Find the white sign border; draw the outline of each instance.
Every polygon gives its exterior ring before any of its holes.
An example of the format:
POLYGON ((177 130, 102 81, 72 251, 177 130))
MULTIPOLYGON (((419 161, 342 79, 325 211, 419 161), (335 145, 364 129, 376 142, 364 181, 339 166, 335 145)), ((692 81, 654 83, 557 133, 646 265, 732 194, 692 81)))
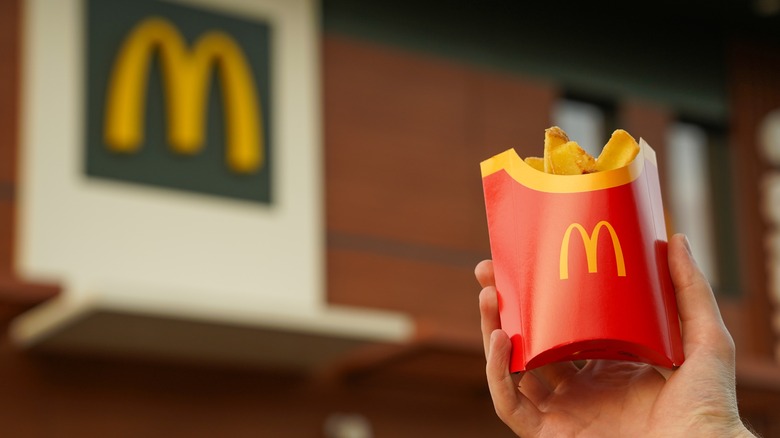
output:
POLYGON ((64 285, 64 294, 73 298, 95 294, 128 293, 140 300, 179 302, 208 307, 277 308, 311 312, 324 305, 324 236, 319 80, 319 34, 316 5, 313 0, 278 1, 266 0, 194 0, 177 2, 268 20, 272 25, 273 118, 275 165, 273 175, 274 203, 271 207, 227 199, 86 177, 83 170, 85 112, 84 27, 86 2, 79 0, 27 0, 24 5, 23 121, 18 210, 17 270, 24 278, 57 281, 64 285))

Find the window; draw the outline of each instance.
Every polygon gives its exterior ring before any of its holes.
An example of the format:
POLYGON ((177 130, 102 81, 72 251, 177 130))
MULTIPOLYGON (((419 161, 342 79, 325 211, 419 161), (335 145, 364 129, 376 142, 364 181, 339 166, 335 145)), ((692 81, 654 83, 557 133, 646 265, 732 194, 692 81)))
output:
POLYGON ((604 144, 612 132, 614 117, 609 107, 599 104, 571 98, 565 98, 558 101, 554 107, 552 117, 554 126, 558 126, 568 134, 569 138, 575 141, 586 151, 594 157, 599 155, 604 144))
POLYGON ((671 215, 670 227, 672 232, 682 232, 689 238, 694 258, 713 286, 718 284, 718 275, 713 218, 711 177, 707 134, 702 128, 693 124, 677 122, 670 127, 667 138, 667 156, 665 174, 670 198, 667 202, 671 215))
POLYGON ((736 232, 733 213, 732 188, 729 156, 724 128, 694 122, 678 121, 671 125, 667 134, 665 168, 663 172, 669 198, 664 200, 669 214, 671 231, 685 233, 689 238, 694 256, 697 262, 717 293, 731 295, 738 294, 738 260, 735 236, 736 232))

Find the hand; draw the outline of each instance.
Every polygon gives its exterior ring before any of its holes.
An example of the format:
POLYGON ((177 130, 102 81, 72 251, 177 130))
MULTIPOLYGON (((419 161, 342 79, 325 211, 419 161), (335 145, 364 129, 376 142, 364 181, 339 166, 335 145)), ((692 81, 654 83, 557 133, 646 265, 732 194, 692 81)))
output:
POLYGON ((487 362, 486 371, 489 388, 497 414, 515 433, 524 438, 537 437, 607 437, 615 436, 636 437, 754 437, 741 422, 737 408, 735 384, 735 345, 722 320, 711 287, 693 260, 686 236, 675 234, 668 244, 669 263, 681 321, 685 361, 677 370, 671 371, 640 363, 602 360, 592 360, 576 364, 571 362, 555 363, 523 373, 513 374, 509 373, 510 341, 508 335, 501 331, 492 261, 482 261, 475 269, 476 277, 483 288, 479 296, 482 332, 487 362))

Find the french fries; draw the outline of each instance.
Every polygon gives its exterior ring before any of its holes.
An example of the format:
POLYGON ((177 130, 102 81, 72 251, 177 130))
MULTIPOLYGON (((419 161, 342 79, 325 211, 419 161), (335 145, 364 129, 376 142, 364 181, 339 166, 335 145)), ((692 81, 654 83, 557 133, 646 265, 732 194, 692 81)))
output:
POLYGON ((545 130, 544 147, 544 157, 528 157, 524 159, 527 164, 537 170, 547 173, 559 175, 578 175, 615 169, 628 165, 637 155, 639 151, 639 146, 635 139, 623 129, 615 130, 597 158, 592 157, 575 142, 570 140, 564 131, 556 125, 545 130))
POLYGON ((603 148, 596 162, 596 171, 603 171, 620 168, 629 164, 637 155, 639 151, 639 146, 634 138, 624 130, 619 129, 614 131, 608 142, 603 148))
POLYGON ((528 157, 524 159, 526 163, 535 169, 542 172, 545 172, 545 161, 543 158, 537 157, 528 157))

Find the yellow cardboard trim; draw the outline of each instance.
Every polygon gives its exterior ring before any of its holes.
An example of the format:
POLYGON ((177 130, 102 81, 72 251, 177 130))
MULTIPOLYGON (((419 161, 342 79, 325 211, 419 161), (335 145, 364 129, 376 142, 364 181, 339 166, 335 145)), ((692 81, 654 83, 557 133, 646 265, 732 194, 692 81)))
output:
POLYGON ((534 190, 555 193, 572 193, 592 191, 615 187, 632 182, 640 176, 644 168, 645 160, 657 167, 655 151, 640 137, 640 150, 635 159, 628 165, 618 169, 581 175, 557 175, 541 172, 531 167, 520 158, 514 149, 510 149, 481 162, 480 166, 483 178, 496 172, 503 170, 519 183, 534 190))

